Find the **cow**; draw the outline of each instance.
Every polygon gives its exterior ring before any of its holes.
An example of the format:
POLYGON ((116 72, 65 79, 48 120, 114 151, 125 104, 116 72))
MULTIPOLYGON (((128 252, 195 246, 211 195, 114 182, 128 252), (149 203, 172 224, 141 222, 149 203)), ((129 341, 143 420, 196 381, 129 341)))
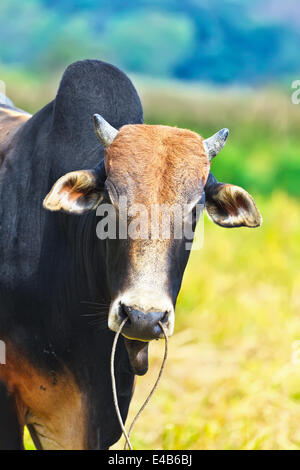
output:
MULTIPOLYGON (((165 126, 144 124, 141 102, 133 85, 125 74, 112 65, 97 60, 85 60, 70 65, 64 73, 55 99, 32 116, 8 104, 0 105, 0 336, 6 347, 6 364, 0 365, 0 449, 23 449, 23 427, 28 428, 37 449, 107 449, 120 438, 121 431, 113 403, 109 362, 114 334, 126 320, 116 351, 115 370, 120 410, 125 422, 132 396, 135 376, 146 373, 148 366, 148 345, 151 340, 163 337, 161 323, 168 337, 173 333, 175 304, 190 251, 186 248, 186 238, 174 239, 172 229, 170 239, 154 239, 109 237, 101 239, 97 234, 98 210, 105 204, 114 208, 118 225, 119 199, 125 196, 129 204, 140 203, 148 209, 152 203, 193 207, 200 201, 213 221, 223 227, 258 227, 261 223, 261 216, 251 196, 243 188, 218 182, 210 172, 211 160, 223 148, 229 132, 226 128, 206 140, 193 131, 165 126)), ((129 224, 131 218, 129 214, 124 224, 129 224)))

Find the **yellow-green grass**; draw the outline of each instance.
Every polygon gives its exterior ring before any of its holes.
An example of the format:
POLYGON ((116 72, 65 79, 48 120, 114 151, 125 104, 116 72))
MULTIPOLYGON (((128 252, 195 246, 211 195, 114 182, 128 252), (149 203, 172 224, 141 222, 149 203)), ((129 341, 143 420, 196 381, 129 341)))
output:
MULTIPOLYGON (((152 401, 138 422, 132 436, 133 445, 137 449, 300 449, 300 364, 292 360, 293 343, 300 338, 300 237, 299 202, 280 192, 267 199, 256 199, 264 218, 263 226, 258 229, 222 229, 205 218, 205 240, 203 249, 192 252, 177 305, 175 334, 170 340, 168 362, 161 384, 152 401)), ((163 341, 152 343, 150 347, 150 369, 147 375, 138 379, 135 394, 131 406, 128 424, 143 401, 157 376, 163 352, 163 341)), ((118 450, 124 444, 122 439, 113 447, 118 450)), ((27 449, 31 445, 26 437, 27 449)))

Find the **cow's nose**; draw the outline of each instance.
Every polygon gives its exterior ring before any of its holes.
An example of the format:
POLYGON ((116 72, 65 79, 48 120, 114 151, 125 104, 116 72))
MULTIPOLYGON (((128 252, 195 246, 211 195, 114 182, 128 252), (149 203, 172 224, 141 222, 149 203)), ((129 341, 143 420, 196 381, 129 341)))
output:
POLYGON ((151 311, 146 313, 130 306, 120 304, 120 308, 119 313, 122 320, 126 318, 128 319, 123 328, 122 332, 127 338, 145 341, 149 341, 163 337, 162 329, 158 323, 159 322, 165 325, 168 321, 168 317, 169 315, 167 311, 163 312, 151 311))

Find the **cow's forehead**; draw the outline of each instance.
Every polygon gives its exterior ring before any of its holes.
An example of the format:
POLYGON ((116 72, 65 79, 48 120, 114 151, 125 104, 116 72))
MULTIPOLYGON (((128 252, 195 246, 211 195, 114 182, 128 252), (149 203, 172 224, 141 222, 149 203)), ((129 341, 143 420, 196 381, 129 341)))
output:
POLYGON ((152 195, 151 199, 156 196, 163 202, 170 202, 180 196, 196 190, 199 185, 204 184, 209 172, 209 161, 202 143, 203 139, 197 134, 189 130, 159 125, 126 125, 121 128, 116 138, 107 151, 106 156, 106 170, 111 182, 119 188, 121 192, 132 192, 141 194, 141 198, 149 198, 149 191, 152 195))

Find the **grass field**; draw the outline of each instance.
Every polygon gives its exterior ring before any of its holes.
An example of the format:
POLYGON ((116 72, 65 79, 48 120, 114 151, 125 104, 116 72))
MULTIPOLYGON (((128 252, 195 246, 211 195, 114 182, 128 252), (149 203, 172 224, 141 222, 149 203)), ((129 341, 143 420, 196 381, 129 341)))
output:
MULTIPOLYGON (((135 449, 300 449, 300 362, 292 360, 295 342, 300 340, 300 217, 300 184, 300 106, 291 105, 289 93, 273 89, 256 91, 204 89, 200 87, 175 84, 148 83, 138 78, 134 81, 142 95, 147 122, 168 124, 191 128, 207 136, 223 127, 230 127, 231 134, 226 147, 213 163, 213 170, 219 180, 239 184, 253 194, 263 215, 264 223, 260 229, 222 229, 205 218, 205 240, 203 249, 193 252, 185 276, 177 307, 175 333, 170 341, 167 367, 159 389, 137 424, 132 438, 135 449)), ((54 97, 58 79, 44 83, 35 77, 19 75, 6 70, 2 78, 8 83, 8 93, 19 106, 33 112, 54 97)), ((155 380, 163 353, 163 342, 154 342, 150 348, 151 365, 149 373, 138 380, 128 423, 141 404, 155 380)), ((26 447, 33 447, 27 434, 26 447)), ((122 439, 114 448, 122 448, 122 439)))

